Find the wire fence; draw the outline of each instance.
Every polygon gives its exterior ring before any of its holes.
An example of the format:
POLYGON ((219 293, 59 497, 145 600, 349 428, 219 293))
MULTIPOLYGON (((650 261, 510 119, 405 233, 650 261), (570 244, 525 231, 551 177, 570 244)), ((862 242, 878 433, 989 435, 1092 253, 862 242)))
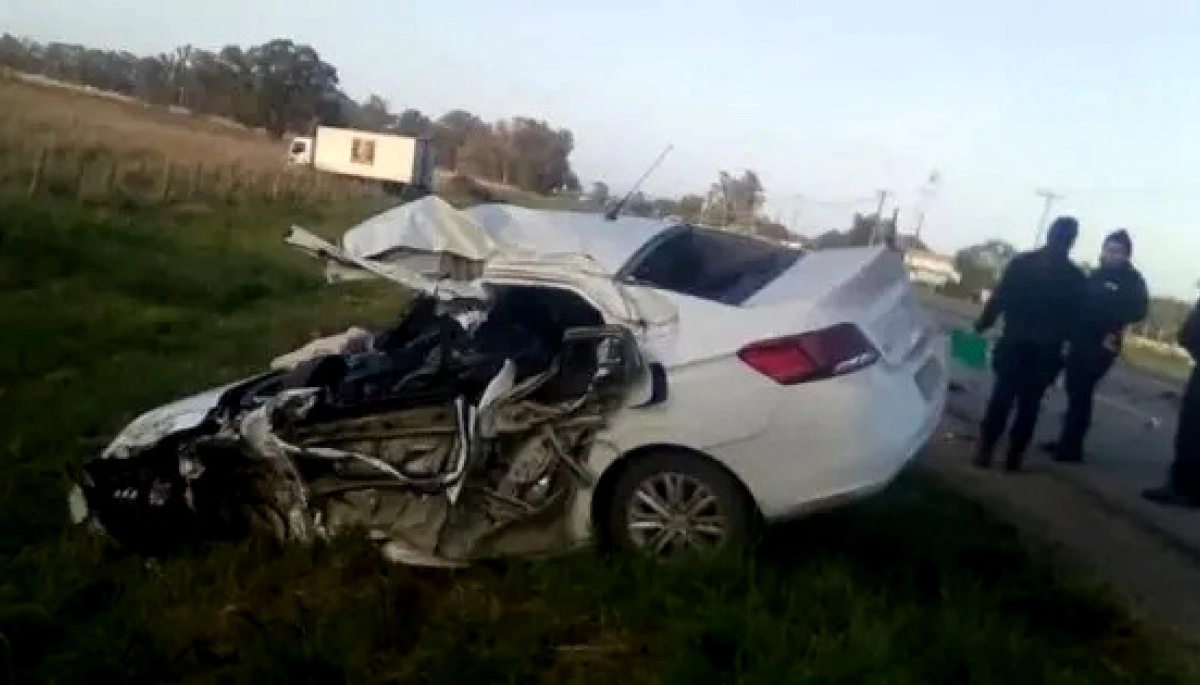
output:
POLYGON ((147 206, 194 202, 233 204, 250 202, 309 203, 380 195, 382 191, 378 183, 320 173, 304 167, 289 167, 282 164, 277 168, 237 163, 179 161, 158 153, 136 156, 115 154, 109 149, 57 146, 51 143, 0 151, 0 192, 35 197, 69 197, 84 202, 107 203, 115 202, 147 206))

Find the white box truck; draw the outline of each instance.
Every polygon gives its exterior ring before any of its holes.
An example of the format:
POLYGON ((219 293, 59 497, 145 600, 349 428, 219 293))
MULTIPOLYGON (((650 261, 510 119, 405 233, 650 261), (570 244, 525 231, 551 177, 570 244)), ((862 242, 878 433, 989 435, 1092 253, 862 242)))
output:
POLYGON ((289 149, 288 160, 290 164, 309 165, 319 171, 379 181, 387 191, 398 194, 416 191, 420 193, 433 191, 435 161, 430 141, 420 138, 333 127, 318 126, 313 136, 295 137, 289 149))

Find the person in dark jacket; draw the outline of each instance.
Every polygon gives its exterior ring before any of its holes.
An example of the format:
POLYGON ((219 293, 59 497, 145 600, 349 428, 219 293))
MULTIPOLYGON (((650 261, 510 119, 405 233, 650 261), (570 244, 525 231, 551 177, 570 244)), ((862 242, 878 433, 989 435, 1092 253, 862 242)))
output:
POLYGON ((1094 396, 1097 386, 1107 373, 1120 353, 1125 330, 1129 325, 1142 321, 1148 313, 1149 297, 1144 279, 1131 262, 1132 242, 1126 230, 1119 230, 1107 236, 1102 247, 1099 266, 1087 278, 1087 291, 1075 328, 1069 340, 1064 382, 1068 405, 1059 440, 1043 446, 1058 462, 1083 462, 1083 444, 1091 421, 1094 396))
POLYGON ((1144 491, 1143 496, 1147 499, 1158 503, 1194 507, 1200 506, 1200 300, 1191 311, 1180 332, 1178 342, 1189 354, 1197 365, 1193 367, 1182 396, 1174 447, 1175 453, 1165 485, 1144 491))
POLYGON ((992 360, 995 380, 983 422, 974 463, 981 468, 990 467, 996 446, 1006 430, 1015 403, 1016 415, 1010 432, 1005 466, 1008 471, 1019 470, 1035 430, 1042 397, 1061 369, 1063 348, 1071 332, 1085 294, 1086 280, 1082 271, 1070 261, 1069 254, 1078 233, 1078 223, 1073 217, 1060 217, 1053 222, 1048 232, 1046 246, 1015 256, 1007 266, 975 325, 975 331, 982 333, 992 327, 1000 316, 1004 319, 1003 331, 993 351, 992 360))

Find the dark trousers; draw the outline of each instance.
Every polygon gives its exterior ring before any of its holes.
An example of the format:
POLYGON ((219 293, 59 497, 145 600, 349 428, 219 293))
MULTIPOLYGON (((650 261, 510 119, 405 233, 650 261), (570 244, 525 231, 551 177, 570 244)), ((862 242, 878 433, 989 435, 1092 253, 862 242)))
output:
POLYGON ((1062 366, 1061 346, 1050 346, 1034 343, 1007 341, 1002 338, 994 350, 992 363, 995 374, 995 381, 981 428, 980 447, 986 454, 990 454, 1005 432, 1015 404, 1016 414, 1009 436, 1008 461, 1010 465, 1019 466, 1035 431, 1042 397, 1062 366))
POLYGON ((1175 490, 1200 502, 1200 366, 1193 368, 1182 397, 1175 443, 1175 454, 1170 473, 1171 483, 1175 490))
POLYGON ((1075 343, 1067 357, 1064 375, 1064 383, 1068 404, 1059 442, 1059 454, 1067 458, 1082 458, 1085 437, 1091 423, 1094 397, 1097 386, 1113 365, 1115 356, 1100 345, 1090 346, 1075 343))

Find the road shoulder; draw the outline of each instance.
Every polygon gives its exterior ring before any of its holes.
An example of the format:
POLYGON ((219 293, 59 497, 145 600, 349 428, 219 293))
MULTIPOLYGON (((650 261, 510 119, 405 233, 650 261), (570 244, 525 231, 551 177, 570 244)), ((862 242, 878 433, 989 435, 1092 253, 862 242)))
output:
POLYGON ((1037 465, 1021 474, 1007 474, 999 470, 982 471, 970 465, 971 443, 960 439, 962 425, 948 418, 934 442, 918 462, 948 487, 978 501, 1039 544, 1048 546, 1056 561, 1067 565, 1072 571, 1111 589, 1135 618, 1155 632, 1165 634, 1190 647, 1200 647, 1200 565, 1194 557, 1167 543, 1129 516, 1106 505, 1089 492, 1037 465))

